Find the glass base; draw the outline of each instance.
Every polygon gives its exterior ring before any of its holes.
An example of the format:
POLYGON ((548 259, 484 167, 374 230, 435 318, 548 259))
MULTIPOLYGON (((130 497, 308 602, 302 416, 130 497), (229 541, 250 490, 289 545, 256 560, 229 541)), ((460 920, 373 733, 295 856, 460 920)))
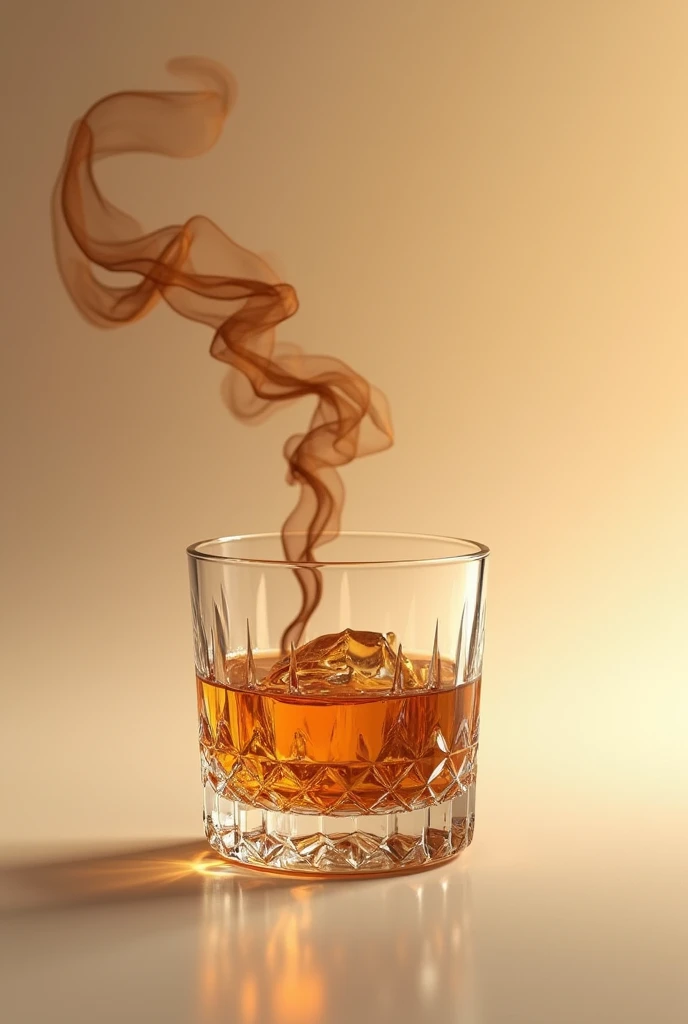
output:
POLYGON ((396 813, 350 816, 325 816, 264 810, 220 796, 207 781, 205 787, 204 819, 206 835, 211 846, 221 857, 238 864, 270 870, 326 876, 359 876, 413 871, 437 865, 456 856, 471 843, 474 826, 475 782, 453 799, 423 808, 396 813))

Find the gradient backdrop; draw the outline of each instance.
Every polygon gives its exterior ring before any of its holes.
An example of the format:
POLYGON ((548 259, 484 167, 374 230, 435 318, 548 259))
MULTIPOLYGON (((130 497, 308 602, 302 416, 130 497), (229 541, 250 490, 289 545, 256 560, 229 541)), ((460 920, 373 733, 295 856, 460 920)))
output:
POLYGON ((688 90, 688 5, 682 0, 520 0, 516 2, 214 2, 70 2, 5 5, 1 40, 2 190, 2 712, 0 719, 0 826, 4 847, 200 835, 200 795, 185 544, 209 535, 278 528, 294 497, 283 481, 282 441, 307 420, 298 406, 253 429, 233 421, 219 399, 224 370, 207 355, 210 335, 164 309, 123 332, 99 333, 77 317, 57 277, 51 247, 48 200, 70 125, 95 99, 115 89, 171 87, 163 63, 174 54, 200 53, 229 64, 240 82, 240 101, 216 150, 187 163, 138 158, 103 166, 105 193, 154 227, 205 212, 247 247, 272 255, 279 271, 297 288, 303 307, 279 336, 344 358, 386 391, 393 407, 396 446, 347 470, 346 527, 448 533, 483 539, 492 549, 476 848, 492 860, 524 858, 548 846, 629 850, 634 842, 671 852, 685 835, 688 775, 684 753, 687 660, 688 90))

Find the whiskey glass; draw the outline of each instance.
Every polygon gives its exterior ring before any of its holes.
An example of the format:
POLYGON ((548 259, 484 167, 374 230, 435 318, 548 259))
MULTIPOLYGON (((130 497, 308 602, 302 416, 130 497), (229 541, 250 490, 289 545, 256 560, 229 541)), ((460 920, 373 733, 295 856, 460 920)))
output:
POLYGON ((206 836, 214 851, 231 862, 275 871, 345 877, 419 870, 453 858, 468 846, 473 836, 488 549, 481 543, 454 538, 388 533, 342 533, 318 549, 318 563, 285 562, 280 534, 227 537, 199 542, 188 547, 206 836), (322 596, 296 643, 287 628, 299 609, 304 575, 310 574, 322 596))

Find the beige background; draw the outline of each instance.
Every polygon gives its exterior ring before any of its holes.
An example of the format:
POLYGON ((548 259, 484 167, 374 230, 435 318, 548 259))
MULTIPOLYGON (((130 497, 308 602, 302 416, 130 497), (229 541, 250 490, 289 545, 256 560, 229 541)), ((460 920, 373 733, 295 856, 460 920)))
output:
POLYGON ((217 149, 197 161, 129 160, 102 168, 108 194, 155 226, 205 212, 248 247, 271 253, 303 306, 281 336, 344 358, 387 391, 396 423, 396 448, 348 470, 346 526, 450 533, 481 539, 493 547, 477 836, 486 858, 509 860, 560 840, 573 849, 649 841, 670 854, 684 831, 688 774, 684 752, 686 683, 688 264, 688 5, 681 0, 595 0, 267 2, 128 0, 110 3, 43 1, 2 7, 2 419, 2 714, 0 722, 0 831, 4 847, 199 835, 200 795, 184 546, 202 536, 277 528, 294 498, 283 482, 282 440, 307 417, 301 407, 252 430, 233 421, 219 400, 222 369, 208 357, 209 334, 163 311, 124 331, 101 334, 78 319, 60 285, 51 254, 48 201, 69 126, 91 102, 111 90, 167 86, 164 61, 175 54, 201 53, 229 64, 240 82, 240 102, 217 149))

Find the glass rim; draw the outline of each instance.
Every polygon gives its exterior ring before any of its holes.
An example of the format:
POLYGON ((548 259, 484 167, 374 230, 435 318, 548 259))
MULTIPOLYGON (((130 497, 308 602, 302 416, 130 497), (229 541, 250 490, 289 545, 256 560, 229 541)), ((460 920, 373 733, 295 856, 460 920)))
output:
MULTIPOLYGON (((239 566, 324 569, 333 568, 377 568, 443 566, 485 560, 490 553, 489 547, 482 543, 471 539, 439 535, 384 531, 351 531, 343 530, 330 538, 371 538, 417 541, 443 542, 449 545, 468 545, 474 550, 446 555, 403 559, 361 559, 339 560, 320 559, 312 562, 218 554, 202 550, 207 546, 246 541, 281 540, 282 534, 276 531, 251 534, 242 534, 206 539, 191 544, 185 549, 189 558, 200 561, 239 566)), ((304 535, 294 530, 294 535, 304 535)))

